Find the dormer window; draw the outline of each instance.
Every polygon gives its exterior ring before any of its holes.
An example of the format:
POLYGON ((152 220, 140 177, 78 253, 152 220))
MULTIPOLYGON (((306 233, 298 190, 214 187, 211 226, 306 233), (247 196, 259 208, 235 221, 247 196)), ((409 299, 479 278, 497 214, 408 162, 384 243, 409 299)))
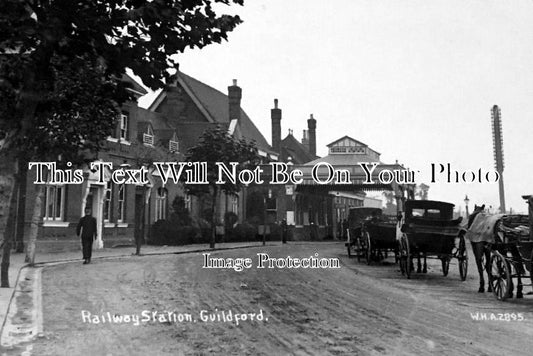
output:
POLYGON ((154 144, 154 136, 153 131, 151 125, 148 125, 147 130, 147 132, 143 133, 143 144, 149 146, 153 146, 154 144))
POLYGON ((174 134, 170 140, 169 141, 169 151, 172 153, 178 153, 179 151, 179 145, 176 134, 174 132, 174 134))

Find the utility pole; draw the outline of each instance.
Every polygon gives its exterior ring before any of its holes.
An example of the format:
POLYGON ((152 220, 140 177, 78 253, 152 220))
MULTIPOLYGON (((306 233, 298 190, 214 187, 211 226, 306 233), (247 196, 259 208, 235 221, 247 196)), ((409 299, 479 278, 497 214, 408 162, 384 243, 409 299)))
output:
POLYGON ((491 110, 492 133, 493 139, 493 147, 495 163, 495 167, 499 175, 499 187, 500 209, 500 213, 506 213, 505 202, 503 172, 504 168, 503 149, 502 125, 501 120, 501 112, 500 108, 496 105, 494 105, 491 110))

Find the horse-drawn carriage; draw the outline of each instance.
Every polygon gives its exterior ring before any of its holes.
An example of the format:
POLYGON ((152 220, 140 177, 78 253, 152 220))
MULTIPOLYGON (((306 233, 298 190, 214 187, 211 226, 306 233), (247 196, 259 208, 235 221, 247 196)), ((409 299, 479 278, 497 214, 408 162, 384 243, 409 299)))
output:
POLYGON ((396 228, 396 221, 382 214, 382 209, 378 208, 363 207, 350 208, 349 213, 347 237, 347 242, 345 243, 349 258, 353 255, 357 256, 358 261, 363 257, 369 265, 372 260, 378 261, 387 257, 388 252, 393 252, 397 255, 396 228))
POLYGON ((472 243, 480 275, 480 291, 483 291, 483 267, 487 271, 489 282, 489 291, 493 292, 497 299, 504 300, 512 296, 516 279, 517 292, 515 296, 519 298, 523 296, 522 290, 523 286, 533 285, 533 243, 530 239, 529 230, 529 220, 527 215, 492 215, 476 212, 467 234, 472 243), (529 278, 530 284, 522 284, 522 278, 529 278), (477 248, 477 244, 482 245, 477 248))
POLYGON ((427 258, 439 258, 442 263, 442 272, 445 277, 448 273, 451 258, 457 258, 461 280, 466 280, 468 260, 464 235, 459 233, 461 218, 453 219, 453 204, 439 201, 419 200, 406 200, 401 230, 402 234, 398 242, 400 269, 403 274, 410 278, 411 274, 413 257, 418 257, 418 272, 427 272, 427 258), (424 258, 424 268, 421 268, 420 258, 424 258))

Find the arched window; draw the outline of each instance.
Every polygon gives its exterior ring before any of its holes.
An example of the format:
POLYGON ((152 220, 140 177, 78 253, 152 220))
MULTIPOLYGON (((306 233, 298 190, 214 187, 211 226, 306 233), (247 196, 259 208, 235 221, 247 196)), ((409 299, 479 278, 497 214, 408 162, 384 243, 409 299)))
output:
POLYGON ((192 197, 188 194, 186 194, 184 198, 185 202, 185 207, 189 213, 192 211, 192 197))

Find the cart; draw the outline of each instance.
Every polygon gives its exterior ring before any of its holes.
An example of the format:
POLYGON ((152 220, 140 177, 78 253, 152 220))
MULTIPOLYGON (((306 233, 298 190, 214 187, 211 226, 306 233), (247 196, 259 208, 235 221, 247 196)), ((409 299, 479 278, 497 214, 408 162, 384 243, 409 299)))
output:
POLYGON ((382 209, 378 208, 362 207, 350 208, 348 223, 347 240, 346 245, 349 257, 356 255, 359 262, 363 257, 368 265, 373 261, 380 261, 388 257, 388 253, 393 252, 397 257, 396 227, 396 223, 389 217, 382 214, 382 209))
POLYGON ((522 297, 522 290, 523 286, 533 286, 533 241, 529 240, 529 223, 527 215, 504 215, 497 223, 494 230, 494 242, 491 246, 490 270, 488 272, 490 285, 496 298, 503 301, 512 296, 516 279, 517 290, 516 297, 518 298, 522 297), (522 279, 529 280, 529 283, 523 284, 522 279))
POLYGON ((462 281, 466 280, 468 265, 468 258, 464 234, 460 234, 460 224, 462 218, 453 219, 453 212, 454 204, 439 201, 421 200, 406 200, 405 205, 405 210, 401 227, 401 235, 398 242, 400 269, 403 275, 410 279, 413 268, 412 258, 418 257, 418 272, 421 272, 420 258, 424 258, 424 267, 422 272, 427 272, 426 258, 441 259, 443 276, 447 276, 451 259, 456 258, 458 262, 459 273, 462 281))

